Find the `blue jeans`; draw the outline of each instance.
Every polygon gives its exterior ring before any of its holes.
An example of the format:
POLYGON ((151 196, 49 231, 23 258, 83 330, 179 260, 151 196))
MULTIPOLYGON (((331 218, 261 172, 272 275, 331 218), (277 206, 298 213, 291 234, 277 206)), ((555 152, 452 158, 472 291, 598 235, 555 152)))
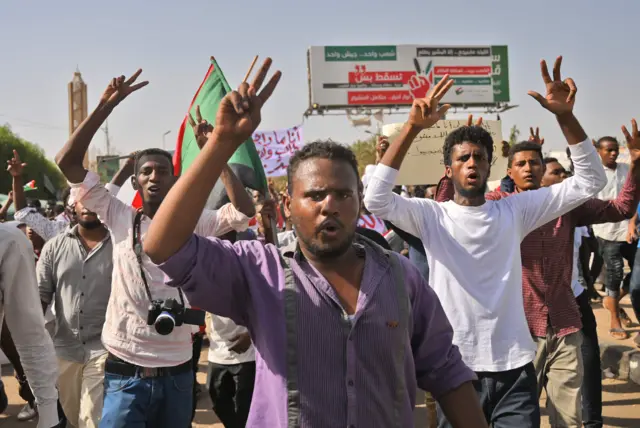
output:
POLYGON ((102 418, 99 428, 187 428, 191 426, 194 376, 192 371, 175 375, 168 375, 152 378, 142 378, 137 375, 133 377, 119 375, 106 372, 104 383, 104 400, 102 418))
POLYGON ((416 250, 412 247, 409 247, 409 258, 412 263, 416 266, 425 280, 428 281, 429 279, 429 268, 427 259, 425 255, 416 250))

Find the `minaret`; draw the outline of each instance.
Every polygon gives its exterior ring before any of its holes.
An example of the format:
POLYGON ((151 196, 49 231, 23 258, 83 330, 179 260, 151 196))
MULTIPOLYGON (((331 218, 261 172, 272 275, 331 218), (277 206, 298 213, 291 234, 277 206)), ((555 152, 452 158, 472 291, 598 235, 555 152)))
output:
MULTIPOLYGON (((87 86, 83 80, 79 69, 77 69, 73 77, 72 81, 68 83, 69 123, 69 135, 71 136, 82 122, 88 116, 87 107, 87 86)), ((88 152, 85 154, 84 167, 88 169, 89 165, 88 152)))

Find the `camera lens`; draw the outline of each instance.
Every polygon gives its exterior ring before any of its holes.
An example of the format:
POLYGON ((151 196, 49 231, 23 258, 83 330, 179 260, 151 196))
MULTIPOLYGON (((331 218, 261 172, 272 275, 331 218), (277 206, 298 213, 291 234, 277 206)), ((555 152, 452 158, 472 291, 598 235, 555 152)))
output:
POLYGON ((157 332, 161 335, 166 335, 170 334, 173 330, 175 326, 175 318, 169 312, 163 311, 157 318, 154 324, 157 332))

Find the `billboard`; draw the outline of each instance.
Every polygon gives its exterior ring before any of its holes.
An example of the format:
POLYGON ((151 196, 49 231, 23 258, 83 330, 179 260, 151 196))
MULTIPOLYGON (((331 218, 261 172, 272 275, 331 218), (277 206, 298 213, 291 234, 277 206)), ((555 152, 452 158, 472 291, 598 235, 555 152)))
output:
POLYGON ((444 75, 449 74, 454 81, 454 85, 441 102, 456 105, 492 105, 509 101, 508 51, 507 46, 464 46, 382 45, 376 46, 311 46, 308 51, 308 61, 310 108, 315 110, 373 106, 394 106, 411 105, 414 99, 423 97, 444 75))
POLYGON ((113 155, 109 156, 97 156, 97 171, 103 184, 109 183, 115 174, 119 171, 120 167, 120 160, 117 155, 113 155))

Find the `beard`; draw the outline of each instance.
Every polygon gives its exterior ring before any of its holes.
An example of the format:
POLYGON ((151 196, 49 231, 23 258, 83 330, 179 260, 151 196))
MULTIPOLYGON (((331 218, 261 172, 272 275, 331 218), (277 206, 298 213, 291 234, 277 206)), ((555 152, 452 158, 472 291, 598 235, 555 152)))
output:
POLYGON ((454 180, 454 184, 455 192, 461 196, 469 199, 478 197, 484 195, 487 184, 488 178, 486 178, 482 184, 478 188, 466 189, 458 185, 454 180))
POLYGON ((78 220, 78 224, 85 229, 92 230, 96 229, 102 226, 102 224, 100 220, 97 219, 92 221, 88 221, 78 220))
POLYGON ((330 244, 323 244, 302 236, 296 232, 296 234, 305 246, 306 248, 316 259, 325 261, 335 259, 345 254, 352 245, 355 235, 355 230, 347 235, 345 237, 342 241, 330 244))

